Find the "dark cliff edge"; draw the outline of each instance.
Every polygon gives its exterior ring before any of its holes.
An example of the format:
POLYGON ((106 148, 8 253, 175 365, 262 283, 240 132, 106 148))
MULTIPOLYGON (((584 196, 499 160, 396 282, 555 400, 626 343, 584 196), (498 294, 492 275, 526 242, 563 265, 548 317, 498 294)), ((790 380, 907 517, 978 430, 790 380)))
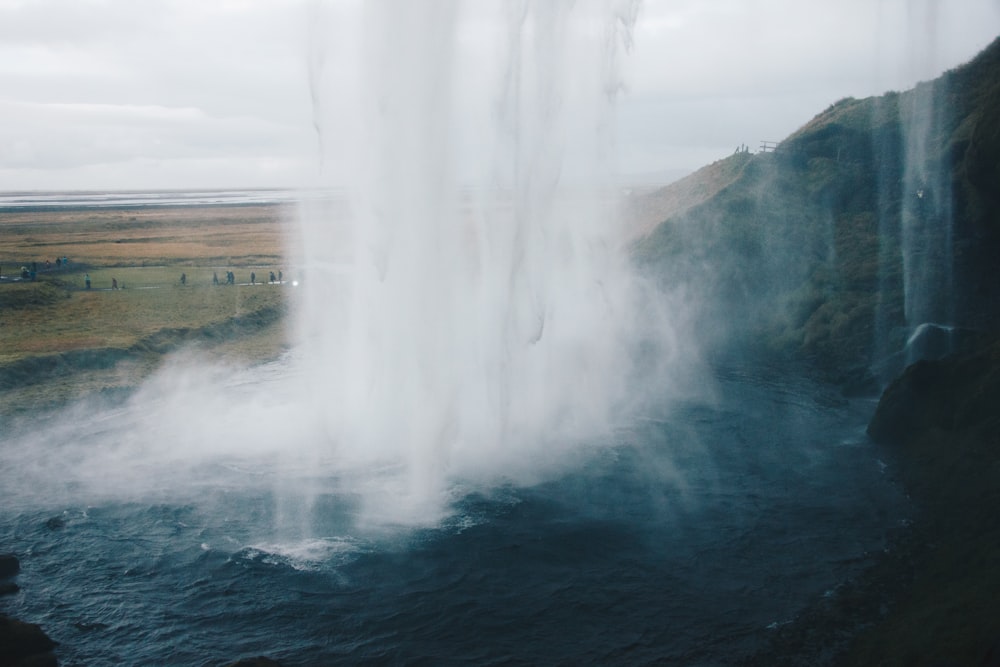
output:
POLYGON ((908 367, 884 392, 868 429, 869 435, 891 452, 899 473, 919 512, 913 527, 913 581, 880 626, 860 636, 849 655, 849 665, 1000 665, 1000 437, 1000 338, 971 351, 938 360, 923 360, 908 367))
POLYGON ((835 592, 804 609, 793 622, 775 629, 766 646, 740 663, 746 667, 816 665, 910 667, 1000 667, 1000 470, 1000 337, 984 337, 964 352, 909 365, 884 391, 867 430, 893 474, 908 492, 914 507, 913 521, 899 527, 885 550, 871 555, 871 564, 861 575, 840 585, 835 592))

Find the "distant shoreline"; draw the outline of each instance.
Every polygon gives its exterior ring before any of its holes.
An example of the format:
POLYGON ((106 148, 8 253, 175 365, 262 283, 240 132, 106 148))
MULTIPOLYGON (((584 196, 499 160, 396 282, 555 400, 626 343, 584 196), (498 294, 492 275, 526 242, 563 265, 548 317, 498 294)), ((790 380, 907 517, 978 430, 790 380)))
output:
POLYGON ((112 211, 166 208, 207 207, 279 206, 293 204, 306 200, 337 199, 339 193, 335 190, 303 190, 275 188, 257 189, 165 190, 129 191, 20 191, 0 192, 0 213, 33 212, 45 212, 57 210, 101 210, 112 211))
POLYGON ((188 202, 96 205, 98 204, 72 203, 46 205, 22 206, 8 206, 0 205, 0 214, 11 213, 36 213, 82 211, 125 211, 180 208, 239 208, 262 207, 278 207, 294 205, 296 200, 288 201, 256 202, 188 202))

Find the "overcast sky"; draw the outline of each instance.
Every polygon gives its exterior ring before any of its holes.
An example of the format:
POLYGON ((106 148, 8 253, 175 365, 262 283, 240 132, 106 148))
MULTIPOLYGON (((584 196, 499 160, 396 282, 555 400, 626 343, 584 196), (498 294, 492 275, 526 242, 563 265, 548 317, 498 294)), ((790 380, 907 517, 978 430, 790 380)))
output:
MULTIPOLYGON (((350 59, 336 44, 354 37, 336 18, 356 10, 360 0, 337 3, 285 0, 0 0, 0 190, 124 189, 298 186, 315 184, 319 161, 310 73, 318 57, 350 59)), ((906 89, 970 59, 1000 33, 1000 0, 833 0, 649 0, 640 6, 631 49, 619 62, 625 87, 616 105, 617 172, 643 179, 669 179, 732 153, 737 145, 781 140, 837 99, 906 89)), ((474 1, 456 5, 462 45, 475 49, 483 16, 467 17, 474 1)), ((340 66, 365 71, 361 63, 341 62, 340 66)))

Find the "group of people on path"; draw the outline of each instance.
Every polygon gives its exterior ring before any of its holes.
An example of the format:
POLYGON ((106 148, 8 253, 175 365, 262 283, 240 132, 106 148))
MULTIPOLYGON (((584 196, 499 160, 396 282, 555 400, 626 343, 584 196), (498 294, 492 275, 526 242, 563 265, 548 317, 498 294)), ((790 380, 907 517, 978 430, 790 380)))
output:
MULTIPOLYGON (((277 277, 272 270, 269 275, 269 283, 281 283, 282 279, 282 272, 279 270, 277 277)), ((230 285, 235 285, 235 274, 231 271, 227 271, 225 284, 230 285)), ((85 289, 90 290, 92 286, 92 282, 89 273, 84 275, 85 289)), ((182 273, 179 280, 181 286, 186 286, 187 282, 187 277, 186 273, 182 273)), ((219 277, 217 272, 213 272, 213 285, 220 285, 219 277)), ((250 278, 250 285, 256 285, 256 273, 251 271, 250 278)), ((115 290, 119 289, 117 278, 112 277, 112 284, 111 289, 115 290)))
MULTIPOLYGON (((279 270, 276 277, 275 271, 270 271, 269 276, 269 283, 282 283, 283 273, 279 270)), ((225 284, 230 285, 235 285, 235 274, 231 271, 227 271, 225 277, 225 284)), ((250 284, 253 285, 257 284, 256 273, 252 271, 250 274, 250 284)), ((221 285, 217 272, 213 272, 213 285, 221 285)), ((186 284, 186 275, 182 273, 181 282, 182 285, 186 284)))
MULTIPOLYGON (((19 269, 15 272, 13 279, 10 275, 3 277, 2 265, 0 265, 0 279, 9 280, 28 280, 35 281, 39 272, 50 272, 54 269, 51 261, 46 259, 42 268, 39 268, 38 261, 33 261, 29 264, 21 265, 19 269)), ((55 270, 59 271, 69 267, 69 259, 65 257, 57 257, 55 261, 55 270)))
MULTIPOLYGON (((35 280, 38 272, 53 270, 53 264, 46 259, 44 269, 40 269, 37 262, 33 262, 29 265, 21 266, 17 277, 4 276, 4 280, 35 280)), ((283 284, 283 273, 279 270, 276 275, 274 271, 269 272, 268 284, 283 284)), ((55 259, 55 270, 65 270, 69 265, 69 260, 65 256, 55 259)), ((225 285, 235 285, 235 272, 227 271, 225 275, 225 285)), ((93 284, 89 271, 84 276, 84 289, 92 290, 93 284)), ((116 277, 111 277, 111 291, 120 289, 119 283, 116 277)), ((256 273, 252 271, 250 275, 250 285, 257 285, 256 273)), ((220 280, 217 272, 213 272, 213 285, 221 285, 220 280)), ((182 272, 179 282, 184 287, 187 283, 187 274, 182 272)), ((120 288, 124 289, 124 283, 120 288)))
MULTIPOLYGON (((89 273, 86 273, 84 277, 85 287, 86 290, 90 290, 92 286, 92 282, 89 273)), ((119 285, 116 277, 112 277, 111 282, 111 290, 119 290, 119 285)))
MULTIPOLYGON (((279 269, 277 276, 274 271, 269 271, 269 283, 274 284, 282 284, 283 274, 279 269)), ((235 273, 232 271, 227 271, 225 277, 225 284, 230 285, 235 285, 235 273)), ((84 277, 85 290, 91 290, 92 286, 92 281, 88 271, 84 277)), ((119 284, 117 278, 111 277, 111 290, 119 290, 119 284)), ((187 277, 186 273, 182 273, 179 280, 181 286, 187 286, 187 277)), ((221 285, 220 280, 217 272, 213 272, 213 285, 221 285)), ((250 285, 256 285, 256 273, 251 271, 250 278, 250 285)))
MULTIPOLYGON (((230 285, 235 285, 235 274, 231 271, 226 271, 225 284, 230 285)), ((220 283, 219 278, 217 272, 213 272, 213 285, 219 285, 220 283)))
MULTIPOLYGON (((269 275, 269 284, 277 283, 281 284, 282 273, 280 270, 276 279, 275 273, 272 270, 269 275)), ((250 278, 250 284, 255 286, 256 282, 256 273, 251 271, 250 278)))

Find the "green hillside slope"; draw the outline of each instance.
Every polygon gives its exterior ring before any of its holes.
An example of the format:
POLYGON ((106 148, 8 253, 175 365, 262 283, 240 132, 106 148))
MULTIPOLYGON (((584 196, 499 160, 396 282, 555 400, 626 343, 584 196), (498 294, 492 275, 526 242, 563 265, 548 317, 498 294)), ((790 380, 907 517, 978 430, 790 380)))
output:
POLYGON ((859 100, 848 98, 835 103, 778 145, 774 153, 738 153, 646 198, 650 202, 671 201, 664 220, 636 242, 636 257, 669 287, 688 293, 702 331, 716 334, 708 344, 750 343, 767 352, 813 361, 832 379, 851 386, 873 388, 888 381, 907 362, 907 342, 923 323, 978 330, 995 328, 1000 318, 1000 289, 994 270, 1000 245, 1000 46, 999 39, 971 62, 909 91, 859 100))
POLYGON ((663 216, 634 244, 637 261, 661 280, 663 288, 686 296, 708 352, 744 351, 808 361, 846 389, 875 392, 887 385, 868 430, 916 506, 916 519, 885 553, 876 554, 870 569, 775 632, 769 647, 744 661, 748 665, 1000 665, 1000 604, 997 597, 1000 524, 996 514, 1000 469, 997 405, 1000 400, 1000 88, 1000 38, 969 63, 909 91, 835 103, 781 143, 776 152, 734 155, 648 197, 645 213, 659 205, 663 216))

